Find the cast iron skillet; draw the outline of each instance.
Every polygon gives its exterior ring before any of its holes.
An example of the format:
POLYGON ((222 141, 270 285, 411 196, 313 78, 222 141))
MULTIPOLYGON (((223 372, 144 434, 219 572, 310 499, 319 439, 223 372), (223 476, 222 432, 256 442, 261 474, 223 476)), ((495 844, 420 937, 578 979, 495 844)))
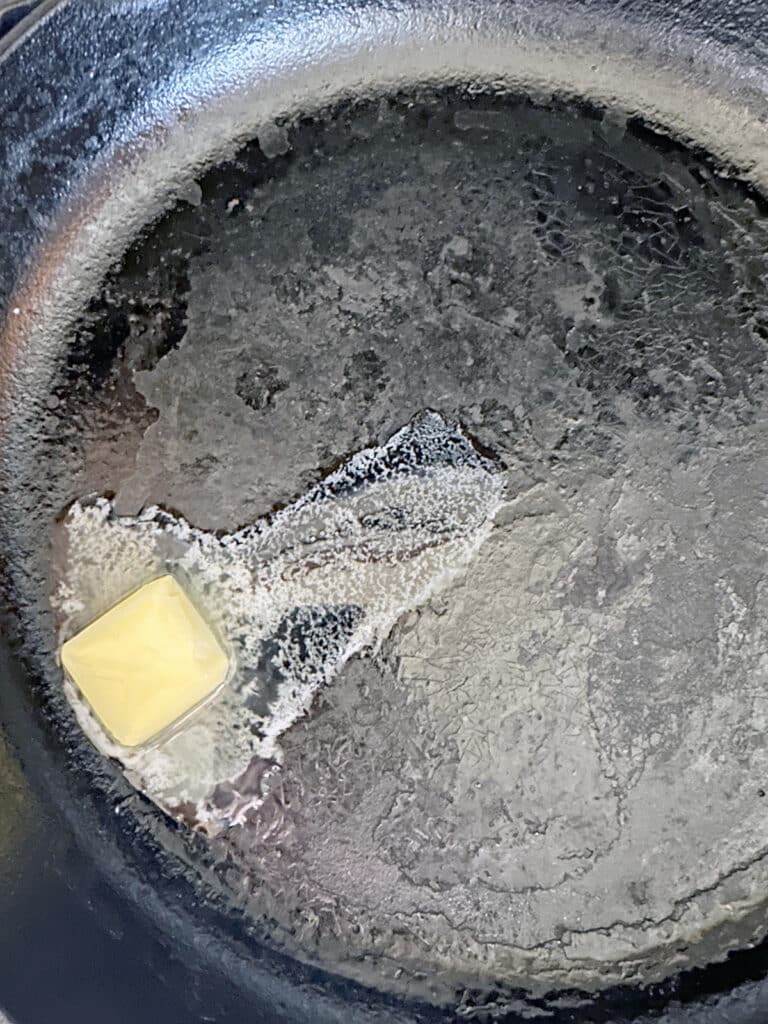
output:
MULTIPOLYGON (((664 0, 434 3, 429 0, 265 3, 228 0, 73 0, 42 4, 4 38, 0 65, 0 233, 3 255, 0 265, 0 427, 49 370, 56 353, 57 323, 63 333, 108 266, 140 228, 183 191, 196 172, 223 156, 270 119, 351 97, 418 84, 507 84, 621 105, 725 159, 758 188, 768 184, 768 147, 765 46, 768 41, 768 4, 679 2, 664 0)), ((0 723, 21 769, 3 776, 18 842, 0 865, 0 882, 8 895, 0 937, 0 1002, 19 1023, 83 1021, 404 1021, 451 1019, 445 1012, 400 1002, 293 962, 258 944, 243 921, 202 894, 193 872, 185 870, 186 842, 169 826, 161 844, 142 819, 152 812, 131 795, 116 773, 106 782, 94 759, 51 726, 35 688, 35 637, 25 632, 24 557, 48 539, 33 520, 27 531, 28 550, 9 550, 3 536, 14 513, 14 448, 0 435, 3 459, 0 557, 6 624, 0 667, 0 723)), ((767 945, 646 990, 617 988, 596 996, 544 1002, 520 994, 520 1009, 504 1020, 545 1010, 553 1021, 613 1021, 662 1017, 669 1021, 759 1021, 768 1014, 767 945)))

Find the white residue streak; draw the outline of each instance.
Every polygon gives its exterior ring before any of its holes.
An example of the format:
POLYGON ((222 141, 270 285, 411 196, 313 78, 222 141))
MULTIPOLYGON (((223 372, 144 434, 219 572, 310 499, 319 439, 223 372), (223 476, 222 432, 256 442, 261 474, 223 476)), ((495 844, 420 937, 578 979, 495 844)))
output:
POLYGON ((378 646, 404 612, 423 603, 460 573, 489 533, 502 498, 503 477, 494 463, 476 450, 461 429, 434 413, 423 413, 382 446, 362 450, 291 506, 238 532, 223 536, 195 529, 184 520, 152 506, 137 517, 118 517, 108 499, 74 503, 64 519, 65 556, 54 597, 63 642, 151 577, 170 571, 179 577, 232 652, 236 671, 223 691, 161 741, 142 749, 121 749, 108 737, 69 681, 65 687, 83 729, 100 751, 121 761, 130 780, 164 810, 196 821, 209 833, 239 822, 262 798, 258 782, 265 774, 246 770, 259 759, 282 760, 278 737, 308 711, 315 695, 352 655, 378 646))

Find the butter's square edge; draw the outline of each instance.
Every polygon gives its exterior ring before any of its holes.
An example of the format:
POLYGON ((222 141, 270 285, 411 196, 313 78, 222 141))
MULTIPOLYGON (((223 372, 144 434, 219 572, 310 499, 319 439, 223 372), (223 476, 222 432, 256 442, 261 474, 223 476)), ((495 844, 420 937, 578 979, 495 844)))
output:
POLYGON ((96 720, 99 726, 115 744, 125 749, 136 749, 153 745, 170 735, 220 693, 231 676, 233 668, 233 658, 218 631, 211 623, 178 577, 174 573, 163 572, 136 587, 100 614, 59 646, 58 659, 64 672, 89 712, 96 720), (203 696, 188 707, 179 715, 160 729, 139 739, 118 735, 106 722, 86 695, 65 662, 65 652, 67 647, 121 606, 149 588, 166 581, 170 581, 199 618, 222 659, 221 678, 203 696))

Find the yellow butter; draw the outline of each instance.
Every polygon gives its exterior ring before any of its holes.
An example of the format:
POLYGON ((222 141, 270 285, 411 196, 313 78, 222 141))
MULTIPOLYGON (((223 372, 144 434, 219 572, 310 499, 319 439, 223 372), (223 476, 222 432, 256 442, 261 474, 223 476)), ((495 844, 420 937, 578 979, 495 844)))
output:
POLYGON ((107 731, 123 746, 136 746, 146 742, 182 717, 217 689, 224 681, 228 672, 228 658, 215 635, 176 580, 170 576, 164 576, 144 586, 120 602, 63 645, 61 651, 62 664, 107 731))

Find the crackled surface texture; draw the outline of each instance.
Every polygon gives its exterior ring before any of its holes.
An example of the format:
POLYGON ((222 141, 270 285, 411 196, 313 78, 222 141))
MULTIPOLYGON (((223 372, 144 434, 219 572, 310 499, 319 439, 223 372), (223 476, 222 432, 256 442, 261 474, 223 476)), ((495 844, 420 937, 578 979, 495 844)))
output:
POLYGON ((65 430, 71 463, 46 477, 58 506, 80 494, 113 490, 118 513, 131 516, 151 502, 177 509, 197 528, 230 530, 298 497, 348 454, 384 441, 421 409, 434 408, 505 460, 508 502, 464 575, 432 602, 402 617, 377 657, 352 659, 303 720, 283 736, 284 767, 265 784, 265 802, 244 826, 217 839, 230 892, 287 947, 370 982, 446 998, 457 983, 543 980, 587 985, 666 974, 677 964, 705 961, 753 937, 768 876, 768 756, 764 738, 768 708, 768 588, 766 581, 768 418, 764 392, 766 221, 756 202, 697 158, 619 118, 455 95, 439 102, 384 102, 272 135, 263 142, 212 175, 131 254, 94 302, 46 415, 55 453, 65 430))

